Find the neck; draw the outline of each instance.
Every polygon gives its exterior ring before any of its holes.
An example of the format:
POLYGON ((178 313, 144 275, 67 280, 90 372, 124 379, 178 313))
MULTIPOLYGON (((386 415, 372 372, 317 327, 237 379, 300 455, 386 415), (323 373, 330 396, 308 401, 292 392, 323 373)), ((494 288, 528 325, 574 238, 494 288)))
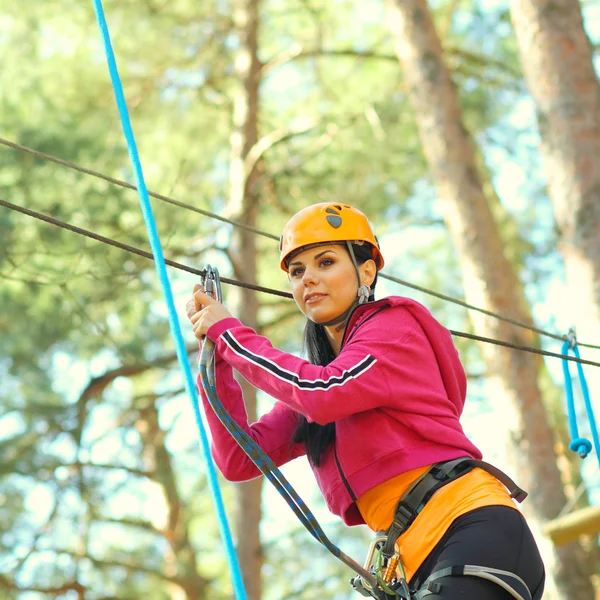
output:
POLYGON ((324 328, 335 355, 337 356, 340 352, 341 346, 348 322, 354 310, 358 306, 358 302, 355 301, 340 317, 342 317, 342 321, 338 321, 339 317, 332 322, 330 320, 329 324, 325 324, 324 328))
POLYGON ((324 328, 330 344, 335 355, 338 356, 340 351, 342 341, 345 329, 344 323, 336 325, 326 326, 324 328))

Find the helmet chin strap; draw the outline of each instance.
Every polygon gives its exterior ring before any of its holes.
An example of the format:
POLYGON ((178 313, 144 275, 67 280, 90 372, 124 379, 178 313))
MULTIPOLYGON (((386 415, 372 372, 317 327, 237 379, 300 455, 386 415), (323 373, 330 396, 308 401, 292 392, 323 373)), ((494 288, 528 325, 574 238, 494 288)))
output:
POLYGON ((368 286, 361 284, 360 273, 352 245, 350 241, 346 241, 346 244, 357 275, 358 285, 357 298, 352 303, 344 312, 333 319, 324 323, 317 323, 325 327, 334 325, 338 325, 335 330, 338 333, 346 327, 348 318, 356 307, 367 302, 369 297, 369 290, 368 286))

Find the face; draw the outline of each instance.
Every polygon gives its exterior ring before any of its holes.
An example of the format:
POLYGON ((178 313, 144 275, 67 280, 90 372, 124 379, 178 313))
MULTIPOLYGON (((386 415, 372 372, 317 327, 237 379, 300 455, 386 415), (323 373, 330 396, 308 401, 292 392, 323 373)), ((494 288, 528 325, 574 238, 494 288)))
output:
MULTIPOLYGON (((340 245, 323 245, 301 252, 294 256, 288 267, 293 296, 302 313, 311 320, 318 323, 328 322, 346 311, 357 297, 358 282, 355 268, 347 249, 340 245)), ((368 261, 359 267, 362 283, 370 285, 374 278, 375 269, 373 261, 368 261)))

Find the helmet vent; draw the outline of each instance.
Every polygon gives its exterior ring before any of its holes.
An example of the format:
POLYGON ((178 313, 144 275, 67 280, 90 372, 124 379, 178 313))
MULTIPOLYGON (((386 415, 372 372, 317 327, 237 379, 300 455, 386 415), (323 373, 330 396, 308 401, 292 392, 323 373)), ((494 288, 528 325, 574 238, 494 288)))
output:
POLYGON ((342 224, 342 220, 340 216, 327 216, 326 219, 329 224, 335 229, 339 228, 342 224))

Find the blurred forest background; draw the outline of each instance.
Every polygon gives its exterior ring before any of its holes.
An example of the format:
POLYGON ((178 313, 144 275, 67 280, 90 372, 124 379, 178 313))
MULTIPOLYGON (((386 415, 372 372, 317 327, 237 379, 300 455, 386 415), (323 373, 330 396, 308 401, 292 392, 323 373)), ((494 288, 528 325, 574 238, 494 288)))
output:
MULTIPOLYGON (((343 201, 366 211, 383 243, 387 274, 553 334, 523 328, 392 281, 382 280, 377 294, 411 295, 424 303, 451 329, 557 352, 570 325, 576 325, 580 341, 600 346, 600 88, 595 70, 600 27, 600 2, 566 0, 267 0, 105 0, 105 7, 149 189, 164 196, 152 201, 166 257, 199 270, 207 261, 238 281, 287 290, 286 276, 277 268, 277 237, 285 220, 302 206, 319 201, 343 201), (216 220, 198 209, 259 229, 269 237, 216 220)), ((233 595, 188 397, 184 390, 157 278, 151 260, 21 214, 0 206, 0 600, 76 599, 225 600, 233 595)), ((133 178, 91 3, 78 0, 0 0, 0 199, 147 251, 149 245, 136 191, 48 159, 42 152, 132 185, 133 178)), ((597 532, 553 545, 544 528, 558 516, 600 503, 600 477, 594 454, 583 462, 569 451, 561 360, 455 337, 471 382, 464 426, 490 459, 508 470, 531 495, 524 506, 548 565, 548 600, 592 600, 600 583, 597 532)), ((350 599, 349 571, 315 543, 275 494, 258 480, 240 485, 222 484, 250 600, 350 599)), ((286 351, 301 353, 302 320, 291 300, 225 285, 225 301, 230 310, 286 351)), ((347 529, 327 515, 305 466, 293 464, 285 471, 323 523, 331 540, 362 564, 370 536, 364 528, 347 529)), ((197 275, 170 267, 170 276, 194 366, 196 345, 183 309, 197 275)), ((244 389, 250 415, 269 408, 271 400, 244 389)), ((600 406, 599 368, 587 366, 592 402, 600 406)), ((583 358, 600 361, 599 350, 580 346, 583 358)), ((581 408, 581 434, 590 434, 581 408)))

